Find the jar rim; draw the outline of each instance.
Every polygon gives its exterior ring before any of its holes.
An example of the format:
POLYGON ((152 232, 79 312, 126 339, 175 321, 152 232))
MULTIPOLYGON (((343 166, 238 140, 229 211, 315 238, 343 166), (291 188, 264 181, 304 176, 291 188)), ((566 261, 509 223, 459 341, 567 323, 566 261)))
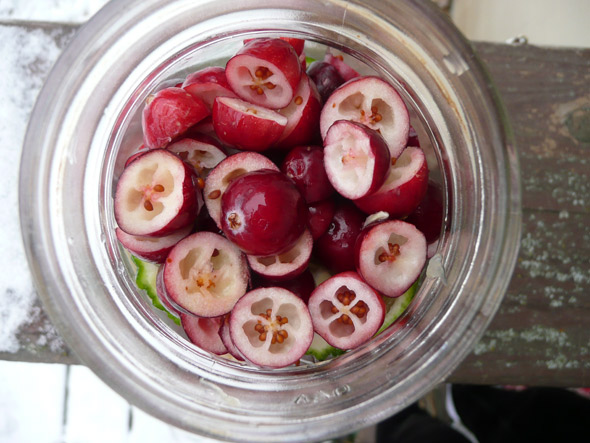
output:
POLYGON ((323 1, 286 2, 279 7, 269 0, 255 0, 235 5, 204 0, 199 2, 154 0, 134 3, 123 11, 121 3, 111 2, 83 27, 55 65, 36 103, 25 139, 20 180, 20 209, 23 237, 38 291, 53 322, 82 361, 131 402, 166 421, 190 431, 218 438, 259 441, 317 439, 339 435, 378 421, 409 404, 450 374, 479 338, 500 304, 516 259, 520 233, 520 189, 517 158, 506 117, 490 79, 468 43, 435 7, 408 0, 349 2, 344 10, 338 0, 323 1), (427 279, 412 313, 417 319, 397 335, 387 334, 359 350, 316 367, 275 371, 255 370, 222 361, 195 350, 168 329, 139 297, 122 264, 116 241, 107 232, 114 232, 114 221, 108 209, 117 162, 117 150, 123 137, 120 126, 134 110, 128 98, 132 93, 136 103, 170 72, 187 66, 191 48, 213 47, 239 35, 259 32, 277 35, 283 31, 335 45, 360 57, 400 86, 433 131, 432 137, 439 146, 454 146, 438 154, 447 185, 449 221, 440 257, 447 276, 427 279), (157 35, 148 35, 155 23, 161 24, 157 35), (365 35, 368 26, 378 27, 379 32, 365 35), (268 408, 269 404, 285 403, 284 407, 268 408), (420 29, 411 26, 419 15, 420 29), (199 9, 199 23, 191 19, 199 9))

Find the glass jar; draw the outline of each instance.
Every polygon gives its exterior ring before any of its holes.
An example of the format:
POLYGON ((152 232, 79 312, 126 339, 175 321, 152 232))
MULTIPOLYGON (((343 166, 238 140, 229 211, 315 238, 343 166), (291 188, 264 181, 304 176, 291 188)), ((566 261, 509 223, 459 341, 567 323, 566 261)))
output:
POLYGON ((78 32, 53 69, 33 111, 25 141, 20 188, 23 235, 39 293, 53 322, 82 362, 131 403, 169 423, 204 436, 239 441, 310 441, 341 435, 380 421, 406 407, 447 377, 472 348, 498 308, 513 270, 521 232, 518 164, 506 120, 492 84, 471 46, 431 3, 407 0, 387 1, 298 0, 221 2, 216 0, 127 0, 111 2, 78 32), (141 140, 138 112, 151 91, 197 64, 212 64, 233 54, 247 37, 283 35, 303 38, 310 42, 329 45, 368 65, 400 90, 428 148, 432 177, 443 186, 445 220, 437 251, 416 297, 401 322, 366 345, 333 360, 314 365, 271 370, 254 368, 202 352, 183 339, 156 313, 135 285, 129 261, 116 241, 112 198, 116 181, 133 144, 141 140))

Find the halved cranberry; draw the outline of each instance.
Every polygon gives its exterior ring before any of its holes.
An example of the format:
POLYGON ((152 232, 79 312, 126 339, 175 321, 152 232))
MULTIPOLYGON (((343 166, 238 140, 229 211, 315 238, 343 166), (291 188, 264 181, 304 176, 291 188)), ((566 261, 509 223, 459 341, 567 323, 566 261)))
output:
POLYGON ((201 191, 198 186, 198 178, 193 168, 182 160, 176 155, 164 149, 147 150, 125 168, 118 181, 114 199, 114 214, 120 228, 130 235, 143 236, 164 236, 190 225, 195 221, 203 202, 201 191))
POLYGON ((242 99, 255 104, 273 109, 279 109, 288 105, 294 97, 294 93, 300 80, 301 72, 301 65, 297 54, 292 45, 280 39, 266 38, 258 38, 247 42, 226 64, 226 77, 234 92, 242 99))
POLYGON ((219 97, 213 102, 212 119, 215 132, 221 141, 237 149, 260 152, 269 148, 277 141, 285 129, 288 119, 277 112, 258 105, 253 104, 237 98, 219 97))
POLYGON ((247 173, 235 179, 227 188, 222 196, 221 209, 221 227, 226 236, 243 251, 250 255, 269 256, 282 253, 293 245, 299 238, 305 229, 307 216, 307 208, 298 190, 288 178, 279 172, 271 170, 261 170, 247 173))
POLYGON ((219 331, 219 335, 229 354, 237 360, 240 361, 244 361, 244 359, 240 352, 231 339, 231 335, 229 327, 229 322, 230 316, 229 314, 224 317, 219 331))
POLYGON ((392 218, 400 218, 406 216, 414 211, 426 193, 428 180, 428 169, 424 152, 418 147, 407 147, 389 168, 386 179, 382 186, 373 193, 355 200, 354 202, 365 214, 371 214, 382 211, 387 212, 392 218))
POLYGON ((204 101, 211 111, 215 98, 220 96, 225 97, 236 97, 236 95, 227 81, 224 68, 217 66, 210 66, 202 69, 188 75, 182 85, 183 89, 192 95, 204 101))
POLYGON ((281 171, 294 182, 297 187, 308 204, 327 199, 334 193, 334 189, 328 178, 324 165, 324 150, 319 146, 299 146, 292 149, 287 155, 283 161, 281 167, 281 171))
POLYGON ((295 278, 306 270, 309 262, 313 247, 313 239, 310 232, 306 229, 298 240, 294 244, 291 248, 282 253, 270 256, 255 256, 247 255, 248 262, 252 270, 258 274, 264 277, 275 280, 286 280, 295 278))
POLYGON ((190 234, 193 228, 191 224, 179 231, 175 231, 168 235, 160 237, 152 237, 131 235, 119 228, 116 228, 115 233, 118 240, 126 249, 136 256, 148 261, 159 263, 163 263, 171 249, 181 240, 190 234))
POLYGON ((314 84, 307 75, 302 74, 300 82, 295 92, 291 103, 286 107, 278 110, 279 113, 288 118, 287 123, 278 141, 274 144, 274 148, 287 149, 299 145, 315 143, 320 143, 321 139, 319 123, 319 118, 321 110, 321 99, 314 84))
POLYGON ((313 339, 313 327, 308 308, 302 300, 290 291, 277 287, 255 289, 249 292, 238 301, 230 316, 230 333, 233 342, 243 356, 252 363, 261 367, 278 368, 287 366, 295 363, 305 354, 313 339))
POLYGON ((350 120, 362 123, 379 132, 384 138, 387 143, 392 158, 397 158, 407 145, 409 126, 409 116, 407 108, 399 94, 391 85, 378 77, 369 76, 355 78, 340 86, 327 100, 322 110, 320 121, 321 134, 324 139, 331 125, 338 120, 350 120))
POLYGON ((365 280, 369 284, 383 295, 390 297, 397 297, 403 294, 418 278, 425 264, 427 248, 425 236, 413 225, 402 220, 389 220, 368 225, 359 236, 356 243, 354 255, 357 271, 365 280))
POLYGON ((220 330, 224 317, 203 318, 188 314, 180 313, 181 324, 187 336, 191 342, 203 350, 219 355, 226 354, 228 351, 220 336, 220 330))
POLYGON ((168 150, 177 154, 182 159, 194 167, 200 178, 205 179, 210 171, 220 162, 227 157, 219 144, 213 139, 203 134, 199 135, 195 134, 192 138, 184 138, 167 146, 168 150))
POLYGON ((324 142, 324 164, 327 176, 332 185, 340 195, 353 200, 372 194, 383 184, 389 169, 390 161, 390 153, 386 142, 380 134, 364 125, 353 121, 339 120, 334 123, 327 132, 324 142))
POLYGON ((354 254, 354 248, 356 240, 362 229, 366 216, 351 203, 347 201, 339 203, 336 208, 332 220, 328 229, 316 242, 316 250, 317 255, 326 266, 334 272, 341 272, 355 269, 354 254))
POLYGON ((222 236, 208 232, 197 232, 182 240, 173 248, 165 262, 163 276, 166 292, 173 305, 177 305, 179 309, 201 317, 215 317, 223 315, 231 311, 238 299, 245 294, 249 280, 249 273, 245 257, 236 246, 222 236))
POLYGON ((331 345, 337 348, 345 350, 353 349, 369 341, 375 334, 383 323, 385 312, 385 306, 379 294, 355 272, 350 271, 335 275, 318 286, 313 292, 309 300, 308 305, 314 326, 315 331, 331 345))
POLYGON ((158 91, 155 95, 149 96, 142 114, 142 124, 144 140, 144 144, 151 149, 164 147, 175 138, 181 135, 194 125, 210 114, 209 108, 202 100, 193 96, 181 88, 171 87, 158 91))

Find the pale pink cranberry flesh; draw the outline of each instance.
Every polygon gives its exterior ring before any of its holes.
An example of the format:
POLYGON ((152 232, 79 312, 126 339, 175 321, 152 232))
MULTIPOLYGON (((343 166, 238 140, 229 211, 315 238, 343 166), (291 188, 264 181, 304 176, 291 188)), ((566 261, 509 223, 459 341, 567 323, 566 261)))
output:
POLYGON ((322 106, 320 97, 315 86, 306 74, 302 74, 300 82, 295 92, 294 97, 288 106, 278 110, 279 113, 287 118, 287 123, 279 139, 275 143, 273 147, 280 149, 288 149, 298 145, 308 144, 321 141, 319 126, 319 118, 322 106))
POLYGON ((356 240, 362 229, 366 216, 351 203, 347 201, 338 203, 328 229, 316 242, 315 247, 315 251, 319 259, 333 272, 341 272, 355 269, 354 254, 354 248, 356 240))
POLYGON ((177 305, 182 309, 197 316, 206 317, 216 317, 226 314, 231 311, 238 299, 245 294, 249 280, 249 273, 245 257, 235 245, 220 235, 209 232, 197 232, 182 240, 173 248, 165 262, 163 275, 166 292, 173 305, 177 305))
POLYGON ((286 126, 288 118, 277 112, 245 101, 237 98, 219 97, 214 100, 212 115, 213 126, 216 134, 222 142, 240 150, 244 150, 260 152, 269 148, 278 140, 286 126))
POLYGON ((334 215, 335 207, 335 203, 331 198, 314 203, 308 205, 309 218, 308 221, 308 227, 313 237, 314 241, 321 237, 328 229, 334 215))
POLYGON ((212 169, 224 159, 227 157, 225 153, 214 139, 205 135, 195 135, 190 138, 184 138, 171 144, 167 148, 168 150, 175 153, 184 161, 194 167, 198 175, 204 180, 212 169))
POLYGON ((333 92, 324 105, 320 119, 320 129, 324 139, 331 125, 338 120, 351 120, 364 124, 380 133, 386 141, 392 158, 397 158, 407 144, 409 129, 409 116, 407 108, 397 91, 387 82, 377 77, 371 76, 362 76, 346 82, 333 92))
POLYGON ((223 321, 223 317, 204 318, 188 314, 180 314, 181 324, 189 340, 198 347, 208 352, 219 355, 226 354, 228 351, 220 336, 220 330, 223 321))
POLYGON ((151 149, 164 147, 174 139, 180 136, 190 128, 210 114, 209 108, 202 100, 193 96, 181 88, 171 87, 159 91, 154 95, 150 95, 147 100, 142 115, 142 124, 144 144, 151 149))
POLYGON ((386 212, 393 218, 400 218, 408 215, 414 211, 426 193, 428 182, 428 168, 424 153, 420 148, 408 146, 390 167, 385 181, 381 187, 373 193, 364 197, 355 200, 354 204, 367 214, 371 214, 382 211, 386 212))
POLYGON ((253 289, 264 287, 280 287, 288 290, 292 292, 300 298, 306 303, 307 303, 311 294, 316 286, 314 277, 312 273, 309 269, 305 269, 303 273, 291 279, 278 281, 263 277, 257 274, 253 274, 252 279, 252 285, 253 289))
POLYGON ((164 236, 190 225, 195 221, 203 203, 202 193, 198 186, 198 178, 193 168, 184 162, 176 155, 164 149, 157 149, 147 151, 127 166, 119 178, 116 189, 114 200, 114 214, 119 227, 128 234, 140 236, 164 236))
POLYGON ((428 258, 432 257, 435 253, 442 228, 444 214, 443 203, 443 192, 441 186, 432 181, 429 181, 425 195, 415 210, 407 217, 406 221, 415 225, 425 236, 428 246, 428 258))
POLYGON ((369 195, 377 190, 384 182, 391 163, 390 154, 387 144, 380 134, 363 124, 345 120, 338 120, 329 129, 324 140, 324 164, 327 176, 332 185, 340 195, 353 200, 369 195))
POLYGON ((403 294, 418 278, 425 264, 427 249, 426 239, 422 233, 412 224, 399 220, 390 220, 371 224, 366 227, 357 239, 354 256, 357 270, 366 282, 382 294, 389 297, 397 297, 403 294))
POLYGON ((301 74, 301 66, 298 55, 292 45, 280 39, 264 38, 258 38, 247 42, 226 64, 226 77, 234 92, 241 98, 249 102, 272 109, 279 109, 288 105, 294 97, 294 93, 299 83, 301 74))
POLYGON ((301 299, 291 292, 285 289, 277 287, 255 289, 249 292, 238 301, 230 316, 230 333, 233 342, 245 359, 258 366, 270 368, 281 368, 298 362, 308 349, 313 339, 313 326, 307 306, 301 299))
POLYGON ((338 72, 345 82, 355 78, 359 77, 359 73, 348 64, 344 61, 344 57, 341 55, 333 55, 331 52, 327 51, 323 61, 333 66, 338 72))
POLYGON ((303 146, 298 146, 289 151, 281 165, 281 171, 294 182, 297 187, 308 204, 327 199, 334 193, 334 188, 328 178, 324 165, 324 150, 321 146, 305 145, 303 146))
POLYGON ((211 66, 199 70, 188 75, 182 85, 183 89, 192 95, 202 100, 211 111, 215 98, 220 96, 225 97, 236 97, 236 95, 227 81, 224 68, 217 66, 211 66))
POLYGON ((219 335, 229 354, 237 360, 240 361, 244 361, 244 359, 240 352, 231 339, 231 335, 229 325, 230 314, 224 316, 219 332, 219 335))
POLYGON ((190 224, 189 226, 161 237, 152 237, 131 235, 119 228, 116 228, 115 233, 118 240, 129 252, 138 257, 151 262, 163 263, 171 249, 181 240, 187 236, 192 232, 193 227, 190 224))
POLYGON ((301 195, 293 183, 282 173, 272 170, 259 170, 244 174, 232 181, 223 194, 221 205, 221 226, 226 237, 237 245, 241 250, 250 255, 269 256, 282 253, 290 248, 299 239, 306 227, 307 213, 307 208, 301 195))
POLYGON ((291 248, 279 254, 268 256, 258 256, 248 255, 247 259, 251 269, 258 274, 264 277, 275 280, 286 280, 294 278, 304 272, 307 268, 311 255, 313 247, 313 239, 310 232, 306 229, 300 237, 291 248))
POLYGON ((307 75, 314 81, 323 103, 325 102, 332 93, 336 89, 345 82, 344 80, 336 68, 332 65, 323 61, 315 61, 307 68, 307 75))
POLYGON ((354 349, 369 341, 376 333, 383 323, 385 312, 385 305, 380 295, 355 272, 349 271, 331 277, 318 286, 313 292, 309 300, 308 305, 314 326, 315 331, 329 344, 339 349, 347 350, 354 349))
POLYGON ((209 174, 205 182, 205 186, 203 190, 204 201, 210 216, 221 230, 221 199, 226 189, 233 180, 246 173, 262 169, 280 170, 271 160, 261 154, 254 152, 241 152, 230 156, 220 162, 209 174))

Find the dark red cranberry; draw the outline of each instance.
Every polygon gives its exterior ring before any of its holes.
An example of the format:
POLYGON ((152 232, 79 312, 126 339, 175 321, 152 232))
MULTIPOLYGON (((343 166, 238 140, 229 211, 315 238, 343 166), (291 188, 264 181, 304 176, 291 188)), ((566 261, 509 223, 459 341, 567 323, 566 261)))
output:
POLYGON ((348 201, 343 201, 337 205, 331 222, 327 230, 316 242, 316 252, 321 261, 332 271, 336 273, 355 269, 354 248, 357 237, 360 233, 366 217, 358 208, 348 201))
POLYGON ((332 195, 335 190, 329 180, 324 167, 324 152, 322 147, 318 146, 299 146, 292 149, 285 158, 281 166, 281 171, 294 182, 307 203, 312 203, 326 199, 332 195))
POLYGON ((281 287, 292 292, 300 298, 306 303, 315 288, 315 281, 311 272, 308 268, 301 274, 295 278, 283 281, 276 281, 265 278, 257 274, 253 273, 252 278, 252 284, 253 288, 266 287, 281 287))
POLYGON ((226 237, 237 245, 241 250, 250 255, 267 256, 278 254, 286 250, 297 241, 305 229, 308 216, 306 205, 300 193, 290 179, 281 173, 273 170, 264 169, 247 173, 235 179, 228 187, 222 196, 221 207, 221 225, 226 237))
POLYGON ((308 221, 308 227, 312 235, 314 241, 323 235, 327 230, 333 218, 335 207, 334 201, 331 198, 308 205, 309 218, 308 221))
POLYGON ((344 80, 335 67, 327 62, 319 61, 314 61, 309 67, 306 74, 314 81, 322 98, 324 102, 331 94, 337 88, 344 83, 344 80))
POLYGON ((410 216, 405 220, 415 225, 425 236, 428 243, 432 243, 439 238, 441 230, 443 218, 443 196, 442 191, 439 185, 429 180, 426 193, 418 206, 410 216))

